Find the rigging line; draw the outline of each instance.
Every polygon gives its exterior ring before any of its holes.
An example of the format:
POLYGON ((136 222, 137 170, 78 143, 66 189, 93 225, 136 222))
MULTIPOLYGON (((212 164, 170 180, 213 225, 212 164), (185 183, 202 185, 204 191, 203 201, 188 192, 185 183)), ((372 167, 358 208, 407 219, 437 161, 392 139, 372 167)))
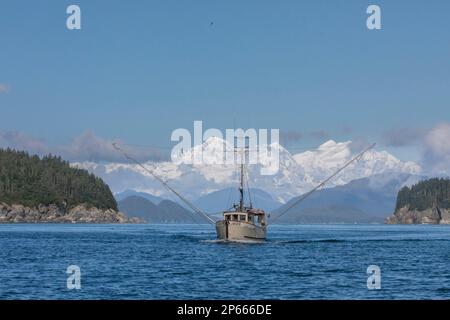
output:
MULTIPOLYGON (((160 197, 161 199, 161 201, 157 203, 154 203, 156 205, 160 205, 158 204, 165 200, 169 200, 173 201, 178 204, 176 201, 172 200, 173 198, 173 196, 170 192, 167 197, 168 197, 167 199, 160 197)), ((193 222, 198 224, 198 221, 194 219, 194 217, 189 214, 188 215, 189 217, 193 222)), ((143 181, 143 185, 149 189, 147 182, 144 179, 143 181)), ((149 200, 149 201, 153 203, 154 202, 149 200)), ((166 181, 167 183, 167 180, 166 181)))
POLYGON ((211 223, 211 224, 215 224, 215 221, 205 213, 195 206, 175 190, 169 185, 160 177, 151 170, 144 166, 138 161, 130 156, 117 145, 117 143, 113 143, 113 147, 118 151, 122 153, 126 158, 134 162, 138 165, 143 169, 149 173, 156 179, 163 184, 164 187, 178 196, 179 199, 183 201, 186 205, 196 213, 202 216, 207 219, 207 221, 211 223))
MULTIPOLYGON (((163 182, 167 184, 173 181, 174 181, 175 178, 179 178, 187 175, 193 172, 187 172, 179 175, 179 176, 172 179, 168 179, 168 178, 164 180, 162 177, 161 180, 165 181, 163 182)), ((147 165, 149 165, 153 168, 153 172, 154 171, 158 169, 155 163, 151 162, 147 162, 146 166, 147 165)), ((139 165, 140 167, 144 167, 142 165, 135 160, 133 158, 133 161, 139 165)), ((148 173, 148 169, 147 171, 145 167, 144 170, 146 170, 148 173)), ((153 174, 152 176, 154 176, 153 174)))
POLYGON ((315 187, 292 203, 273 219, 272 223, 278 219, 286 213, 295 206, 304 200, 316 191, 323 186, 351 164, 356 161, 360 159, 366 152, 374 148, 376 144, 374 143, 362 151, 343 166, 326 179, 320 183, 315 187))

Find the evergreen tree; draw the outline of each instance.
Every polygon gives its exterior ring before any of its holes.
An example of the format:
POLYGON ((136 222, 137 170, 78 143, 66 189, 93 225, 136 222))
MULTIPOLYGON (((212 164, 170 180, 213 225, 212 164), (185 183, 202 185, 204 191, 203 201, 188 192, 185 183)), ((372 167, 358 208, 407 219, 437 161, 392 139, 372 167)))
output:
POLYGON ((88 206, 93 206, 102 209, 112 209, 117 210, 117 204, 108 186, 99 178, 85 170, 74 168, 60 157, 49 154, 41 159, 37 155, 31 156, 25 152, 8 149, 0 149, 0 202, 4 202, 8 204, 20 204, 32 207, 35 207, 41 204, 45 205, 54 204, 60 207, 69 209, 80 204, 84 204, 88 206))
POLYGON ((411 210, 418 210, 420 211, 437 207, 446 209, 450 208, 450 179, 446 178, 434 178, 422 181, 414 185, 410 188, 404 186, 398 193, 396 207, 396 211, 403 207, 407 206, 411 210))

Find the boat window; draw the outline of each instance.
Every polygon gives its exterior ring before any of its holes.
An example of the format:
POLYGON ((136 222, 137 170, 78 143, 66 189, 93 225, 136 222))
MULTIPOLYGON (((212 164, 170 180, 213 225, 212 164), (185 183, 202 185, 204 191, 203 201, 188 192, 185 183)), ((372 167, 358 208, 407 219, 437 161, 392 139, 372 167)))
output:
POLYGON ((240 217, 240 221, 246 221, 246 217, 247 216, 243 215, 238 216, 240 217))
POLYGON ((238 219, 238 215, 233 215, 232 218, 232 220, 237 221, 238 219))
POLYGON ((225 215, 225 220, 230 220, 230 215, 225 215))

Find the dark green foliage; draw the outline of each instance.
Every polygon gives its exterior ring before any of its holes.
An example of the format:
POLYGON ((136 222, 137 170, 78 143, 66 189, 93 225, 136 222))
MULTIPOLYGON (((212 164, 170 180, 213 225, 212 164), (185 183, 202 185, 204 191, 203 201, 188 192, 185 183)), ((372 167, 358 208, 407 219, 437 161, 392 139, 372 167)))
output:
POLYGON ((37 156, 30 156, 25 152, 21 152, 9 149, 6 150, 0 149, 0 202, 4 202, 8 204, 20 204, 32 207, 36 207, 40 204, 46 205, 55 204, 62 208, 71 208, 80 204, 84 204, 88 206, 93 206, 102 209, 112 209, 117 210, 117 204, 108 186, 99 178, 85 170, 70 167, 69 163, 56 156, 51 155, 45 156, 42 159, 37 156))
POLYGON ((446 209, 450 208, 450 179, 438 178, 434 178, 428 180, 422 181, 410 188, 404 187, 398 192, 396 208, 396 211, 403 207, 407 206, 411 210, 418 210, 420 211, 437 207, 446 209))

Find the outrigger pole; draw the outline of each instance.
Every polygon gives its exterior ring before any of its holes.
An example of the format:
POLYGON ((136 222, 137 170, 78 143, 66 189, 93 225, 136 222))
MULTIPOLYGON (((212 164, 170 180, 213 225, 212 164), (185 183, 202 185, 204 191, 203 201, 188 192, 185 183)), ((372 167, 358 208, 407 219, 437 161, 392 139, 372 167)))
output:
POLYGON ((373 143, 373 144, 366 148, 340 168, 330 176, 315 187, 311 190, 303 195, 295 201, 292 203, 279 214, 275 217, 271 223, 276 220, 278 219, 290 210, 308 197, 316 191, 323 186, 351 164, 356 161, 360 159, 366 152, 374 148, 376 144, 377 143, 373 143))
POLYGON ((173 193, 184 203, 197 214, 205 218, 210 223, 214 225, 215 225, 216 222, 208 215, 204 212, 202 211, 190 202, 184 197, 175 190, 165 181, 151 170, 147 168, 138 161, 129 155, 116 144, 118 143, 112 143, 113 147, 118 151, 122 153, 127 159, 132 161, 138 165, 143 169, 150 174, 156 179, 168 190, 173 193))

